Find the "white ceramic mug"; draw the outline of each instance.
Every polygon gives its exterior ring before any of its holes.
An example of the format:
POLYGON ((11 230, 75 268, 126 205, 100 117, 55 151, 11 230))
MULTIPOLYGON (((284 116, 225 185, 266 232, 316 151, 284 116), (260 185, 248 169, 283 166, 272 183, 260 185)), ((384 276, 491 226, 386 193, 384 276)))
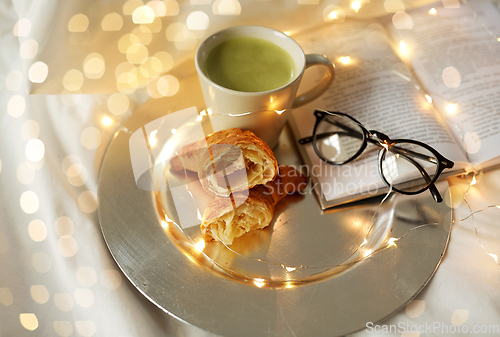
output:
POLYGON ((270 28, 259 26, 234 26, 215 33, 204 40, 197 49, 195 60, 196 68, 208 112, 212 115, 211 120, 214 131, 235 127, 251 130, 273 148, 277 143, 279 135, 286 121, 288 109, 306 104, 319 96, 327 89, 334 79, 334 67, 330 60, 323 55, 315 54, 305 55, 302 49, 292 38, 281 32, 270 28), (238 91, 226 88, 210 80, 204 72, 204 64, 211 50, 220 43, 234 38, 246 36, 264 39, 277 45, 289 53, 295 63, 296 74, 287 84, 275 89, 259 92, 248 92, 238 91), (327 70, 321 81, 313 88, 300 96, 296 97, 300 82, 306 68, 315 65, 324 65, 327 70), (259 111, 269 111, 256 114, 250 114, 244 119, 242 114, 259 111), (225 117, 229 115, 241 115, 237 118, 225 117), (284 114, 279 112, 285 110, 284 114))

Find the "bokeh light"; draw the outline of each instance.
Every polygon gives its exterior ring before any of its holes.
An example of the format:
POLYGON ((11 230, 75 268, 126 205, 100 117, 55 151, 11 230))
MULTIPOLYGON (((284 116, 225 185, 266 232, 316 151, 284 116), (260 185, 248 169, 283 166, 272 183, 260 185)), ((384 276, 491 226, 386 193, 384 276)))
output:
POLYGON ((385 0, 384 2, 384 6, 385 10, 389 13, 404 12, 406 8, 404 2, 401 0, 385 0))
POLYGON ((209 18, 207 14, 202 11, 194 11, 188 15, 187 22, 187 28, 191 30, 205 30, 208 28, 209 24, 209 18))
POLYGON ((107 106, 110 112, 114 114, 115 115, 119 115, 123 114, 128 111, 130 104, 129 99, 125 94, 121 93, 114 93, 108 98, 107 102, 107 106))
POLYGON ((124 16, 125 15, 132 15, 136 8, 137 8, 144 5, 143 1, 139 0, 129 0, 125 2, 122 8, 124 16))
POLYGON ((133 64, 139 64, 143 63, 147 60, 148 56, 148 49, 143 45, 139 43, 135 44, 134 44, 127 49, 126 55, 128 62, 129 62, 133 64))
POLYGON ((68 71, 67 71, 63 78, 63 83, 62 81, 63 86, 66 90, 71 91, 71 92, 80 90, 84 82, 84 78, 83 74, 78 70, 76 69, 72 69, 68 71))
POLYGON ((236 0, 217 0, 213 3, 212 8, 213 14, 218 15, 240 15, 241 11, 241 7, 240 3, 236 0))
POLYGON ((162 72, 167 72, 171 70, 173 66, 174 62, 173 58, 171 54, 165 51, 161 51, 156 53, 155 53, 154 57, 160 61, 162 65, 162 72))
POLYGON ((9 115, 16 118, 21 116, 24 112, 26 107, 26 103, 24 97, 20 95, 13 95, 9 100, 7 106, 7 111, 9 115))
POLYGON ((38 328, 38 320, 35 314, 33 313, 23 313, 19 316, 21 324, 26 330, 33 331, 38 328))
POLYGON ((23 19, 18 20, 14 26, 13 29, 13 35, 21 37, 28 36, 31 31, 32 27, 32 24, 30 20, 26 18, 21 18, 23 19))
POLYGON ((135 44, 139 44, 140 42, 139 38, 135 35, 131 34, 124 34, 118 41, 118 48, 121 53, 126 54, 127 51, 129 47, 135 44))
POLYGON ((87 16, 81 13, 80 13, 71 17, 71 18, 68 23, 67 29, 71 32, 85 32, 88 28, 89 24, 89 20, 87 16))
POLYGON ((83 62, 83 68, 85 76, 90 79, 97 79, 102 77, 105 71, 105 61, 103 56, 98 53, 92 53, 87 55, 83 62))
POLYGON ((461 82, 461 77, 460 72, 455 68, 456 67, 450 66, 443 69, 442 74, 442 78, 445 85, 449 88, 456 88, 460 86, 461 82))
POLYGON ((29 39, 21 43, 19 50, 20 54, 21 59, 32 59, 37 55, 39 46, 37 42, 33 39, 29 39))
POLYGON ((43 83, 47 77, 48 75, 48 66, 44 63, 40 61, 38 61, 31 65, 31 66, 28 72, 28 77, 31 82, 36 83, 43 83))
POLYGON ((122 29, 123 25, 123 19, 121 15, 117 13, 113 12, 109 13, 105 16, 104 17, 101 22, 101 27, 103 31, 118 31, 122 29))
POLYGON ((148 27, 144 25, 140 25, 133 30, 132 33, 134 35, 139 39, 139 43, 145 45, 149 45, 151 42, 153 37, 151 31, 148 27))
POLYGON ((33 162, 37 162, 41 160, 44 156, 45 152, 45 147, 43 142, 39 139, 32 139, 27 142, 25 149, 25 154, 27 159, 33 162))
POLYGON ((177 16, 179 13, 179 7, 178 3, 174 0, 163 0, 162 2, 165 4, 166 8, 166 16, 177 16))
POLYGON ((149 1, 146 5, 152 9, 155 16, 160 17, 164 17, 166 14, 166 6, 164 2, 163 1, 155 0, 151 0, 153 1, 149 1))
POLYGON ((135 9, 132 14, 132 21, 136 24, 143 24, 152 23, 154 19, 155 15, 155 14, 152 8, 148 6, 140 6, 135 9))
POLYGON ((414 24, 413 20, 409 14, 405 12, 397 12, 393 15, 392 20, 393 24, 396 29, 412 29, 414 24))

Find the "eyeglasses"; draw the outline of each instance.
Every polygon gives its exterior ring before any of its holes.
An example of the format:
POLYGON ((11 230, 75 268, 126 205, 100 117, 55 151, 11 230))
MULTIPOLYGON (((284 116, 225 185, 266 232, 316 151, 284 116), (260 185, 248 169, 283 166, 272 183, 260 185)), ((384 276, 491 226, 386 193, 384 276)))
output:
POLYGON ((443 156, 430 146, 418 141, 406 139, 398 139, 392 140, 386 135, 378 131, 368 130, 359 122, 349 115, 339 112, 333 112, 321 110, 314 110, 316 120, 313 131, 313 135, 299 140, 299 144, 306 144, 311 142, 315 152, 325 162, 332 165, 342 165, 350 162, 360 156, 369 143, 380 147, 378 155, 378 169, 383 182, 394 190, 400 193, 410 195, 417 194, 429 189, 436 202, 442 202, 442 198, 434 184, 444 169, 451 169, 454 163, 443 156))

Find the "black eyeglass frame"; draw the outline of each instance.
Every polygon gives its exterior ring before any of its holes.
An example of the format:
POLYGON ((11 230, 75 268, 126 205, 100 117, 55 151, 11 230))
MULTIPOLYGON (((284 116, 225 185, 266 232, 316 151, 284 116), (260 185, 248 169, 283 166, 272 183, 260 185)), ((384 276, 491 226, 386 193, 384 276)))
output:
MULTIPOLYGON (((385 184, 401 194, 409 195, 413 195, 421 193, 429 189, 436 202, 442 202, 442 198, 434 183, 445 169, 450 169, 454 166, 454 162, 444 157, 436 150, 430 146, 422 142, 409 139, 391 139, 385 134, 375 130, 369 130, 353 117, 344 113, 316 109, 314 113, 316 120, 313 130, 312 136, 303 138, 299 140, 299 144, 306 144, 312 142, 313 149, 320 159, 331 165, 341 166, 354 160, 366 149, 368 142, 369 142, 381 147, 378 156, 378 168, 379 174, 385 184), (416 162, 407 158, 405 158, 413 163, 423 176, 427 184, 420 189, 415 191, 406 191, 396 188, 389 183, 382 172, 382 164, 388 149, 399 143, 408 143, 420 146, 426 149, 434 155, 438 166, 434 177, 429 177, 426 171, 416 162), (317 137, 316 133, 318 126, 328 115, 335 115, 347 118, 357 124, 362 131, 361 135, 356 131, 345 125, 336 125, 345 130, 350 135, 358 135, 362 136, 363 143, 357 152, 350 158, 342 162, 333 162, 324 157, 319 150, 315 141, 317 137)), ((422 156, 427 157, 427 156, 410 151, 413 156, 422 156)), ((407 151, 409 150, 401 149, 398 151, 407 151)), ((429 158, 425 158, 430 161, 429 158)))

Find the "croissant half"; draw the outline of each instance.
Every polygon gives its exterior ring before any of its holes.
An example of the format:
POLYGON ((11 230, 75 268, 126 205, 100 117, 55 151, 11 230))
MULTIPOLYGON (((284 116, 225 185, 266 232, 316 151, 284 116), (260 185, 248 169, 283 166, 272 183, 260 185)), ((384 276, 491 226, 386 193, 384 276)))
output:
POLYGON ((264 228, 270 224, 273 217, 274 208, 277 203, 289 193, 301 191, 307 187, 307 178, 292 167, 290 166, 280 166, 278 175, 275 180, 271 181, 264 185, 260 185, 251 189, 248 193, 236 193, 231 195, 231 197, 216 197, 206 208, 203 215, 203 222, 201 226, 202 235, 205 241, 215 240, 220 241, 227 245, 231 245, 234 238, 239 237, 252 230, 260 229, 264 228))
POLYGON ((273 153, 267 144, 250 131, 243 131, 237 128, 233 128, 214 133, 204 139, 188 145, 181 149, 177 157, 171 159, 171 168, 178 171, 184 169, 196 172, 205 191, 213 195, 226 197, 235 192, 247 190, 257 185, 266 183, 273 180, 277 173, 278 165, 273 153))

